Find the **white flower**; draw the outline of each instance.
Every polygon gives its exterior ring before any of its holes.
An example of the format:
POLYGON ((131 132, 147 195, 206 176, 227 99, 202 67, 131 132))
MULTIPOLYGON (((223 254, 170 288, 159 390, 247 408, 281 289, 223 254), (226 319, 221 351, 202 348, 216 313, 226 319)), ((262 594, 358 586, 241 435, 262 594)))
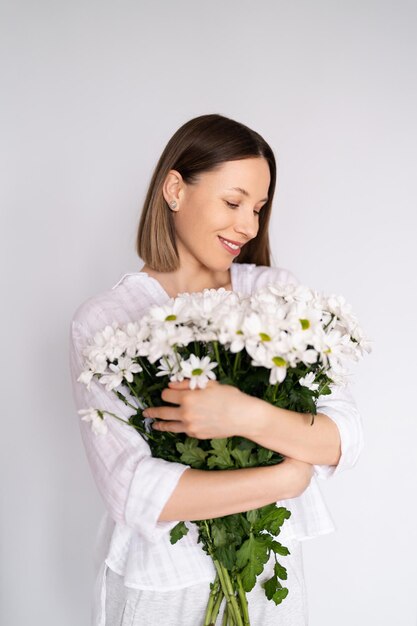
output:
POLYGON ((94 336, 94 344, 92 348, 92 354, 96 356, 102 355, 111 361, 119 357, 124 352, 124 347, 121 340, 123 336, 117 322, 113 322, 112 326, 108 325, 101 332, 97 332, 94 336))
POLYGON ((77 379, 77 382, 80 382, 86 385, 88 390, 90 390, 91 385, 91 381, 94 375, 94 371, 91 370, 91 369, 87 369, 83 371, 77 379))
POLYGON ((181 372, 186 378, 190 378, 190 389, 195 389, 196 387, 205 388, 209 379, 216 379, 215 373, 210 371, 218 365, 216 361, 210 362, 210 357, 208 356, 203 357, 202 359, 193 354, 191 354, 188 360, 181 362, 181 372))
POLYGON ((91 359, 87 359, 85 363, 86 369, 83 371, 81 373, 77 379, 77 382, 80 382, 86 385, 88 390, 90 390, 92 380, 95 373, 102 374, 106 372, 107 368, 107 359, 101 355, 97 355, 96 357, 91 359))
POLYGON ((217 336, 219 343, 229 348, 232 353, 236 353, 243 350, 245 342, 243 333, 241 329, 243 318, 240 307, 227 311, 229 312, 217 320, 218 328, 217 336))
POLYGON ((171 376, 170 380, 176 380, 175 376, 178 371, 178 367, 177 358, 175 358, 175 353, 163 356, 158 364, 158 371, 155 376, 171 376))
POLYGON ((287 371, 286 361, 280 357, 275 357, 274 364, 271 370, 269 379, 269 383, 272 384, 281 383, 285 379, 287 371))
POLYGON ((154 320, 165 323, 177 323, 182 321, 187 318, 184 315, 186 304, 183 299, 177 298, 175 299, 171 298, 165 305, 152 305, 149 310, 149 315, 154 322, 154 320))
POLYGON ((262 342, 262 343, 269 342, 279 333, 280 327, 280 321, 284 313, 282 309, 278 309, 274 317, 267 316, 253 311, 248 313, 243 320, 241 329, 247 345, 253 345, 262 342))
MULTIPOLYGON (((327 297, 302 285, 287 283, 273 283, 250 294, 228 291, 224 289, 206 289, 202 292, 183 293, 161 305, 154 305, 139 320, 130 322, 121 327, 115 322, 94 335, 90 345, 83 352, 85 362, 78 380, 89 388, 95 376, 109 391, 118 387, 125 381, 132 382, 135 374, 143 370, 135 360, 140 356, 152 363, 158 362, 156 376, 168 376, 170 380, 190 379, 190 389, 204 388, 210 379, 217 379, 213 370, 219 363, 209 361, 214 358, 212 350, 207 351, 210 356, 199 358, 192 353, 187 361, 181 361, 180 348, 196 342, 207 346, 211 342, 218 342, 231 356, 243 351, 243 358, 252 357, 251 365, 270 369, 269 384, 283 383, 289 369, 301 363, 309 366, 320 360, 324 369, 336 384, 341 384, 346 375, 343 367, 346 361, 358 360, 365 351, 370 351, 369 341, 364 336, 350 307, 342 297, 334 296, 327 297)), ((86 414, 96 430, 104 429, 102 413, 92 410, 86 414)), ((309 373, 300 380, 301 385, 315 391, 318 387, 313 374, 309 373)))
POLYGON ((318 383, 314 383, 315 375, 313 372, 309 372, 307 375, 299 379, 299 384, 306 387, 311 390, 315 391, 319 388, 319 384, 318 383))
POLYGON ((176 345, 181 346, 187 346, 194 338, 193 330, 187 326, 177 326, 163 322, 162 324, 158 324, 155 328, 153 328, 148 350, 148 360, 153 363, 165 355, 172 354, 172 347, 176 345))
POLYGON ((314 364, 317 360, 318 355, 317 351, 311 348, 308 348, 307 350, 300 352, 299 357, 299 361, 301 361, 306 364, 314 364))
POLYGON ((143 319, 139 325, 137 322, 129 322, 124 329, 125 335, 125 340, 124 338, 126 355, 132 358, 138 356, 147 355, 146 349, 147 341, 149 337, 149 326, 143 319))
POLYGON ((307 287, 303 285, 283 284, 270 284, 269 287, 270 291, 284 298, 286 302, 305 302, 303 303, 311 302, 318 294, 314 291, 307 287))
POLYGON ((78 411, 78 414, 83 415, 81 418, 82 421, 91 421, 91 426, 92 430, 95 435, 100 434, 106 434, 108 430, 107 426, 104 422, 104 416, 103 412, 97 410, 92 407, 88 409, 83 409, 78 411))
POLYGON ((109 369, 114 373, 103 375, 100 379, 100 384, 105 384, 107 390, 111 390, 119 386, 125 378, 129 382, 133 382, 133 374, 142 371, 142 367, 137 363, 133 361, 130 357, 120 357, 116 363, 109 363, 109 369))

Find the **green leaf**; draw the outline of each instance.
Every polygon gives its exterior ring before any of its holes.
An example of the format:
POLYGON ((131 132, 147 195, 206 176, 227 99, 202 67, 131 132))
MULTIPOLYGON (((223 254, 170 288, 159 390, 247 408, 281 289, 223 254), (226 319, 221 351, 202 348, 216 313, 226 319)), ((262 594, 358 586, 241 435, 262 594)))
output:
POLYGON ((264 588, 267 599, 270 600, 274 597, 273 596, 277 589, 277 581, 278 583, 276 576, 273 576, 262 584, 263 589, 264 588))
POLYGON ((188 533, 189 529, 182 520, 175 526, 171 529, 170 534, 170 540, 171 544, 175 544, 178 541, 184 536, 188 533))
POLYGON ((279 604, 287 597, 288 593, 288 588, 282 587, 275 592, 272 598, 272 599, 277 606, 279 604))
POLYGON ((233 458, 237 461, 238 466, 242 468, 247 467, 251 465, 250 460, 251 455, 250 450, 241 450, 238 448, 234 448, 230 453, 233 458))
POLYGON ((279 534, 280 528, 286 519, 290 517, 291 513, 284 507, 277 507, 276 505, 272 505, 273 508, 269 509, 258 521, 255 526, 255 531, 259 531, 265 529, 273 535, 279 534))
POLYGON ((262 447, 259 447, 257 452, 258 460, 258 465, 263 465, 268 462, 273 455, 273 451, 267 449, 262 447))
POLYGON ((217 525, 213 525, 212 528, 211 533, 213 542, 215 546, 216 547, 221 547, 227 545, 227 537, 226 528, 225 530, 224 526, 221 526, 217 525))
POLYGON ((283 587, 278 580, 276 576, 269 579, 262 585, 265 591, 265 595, 267 596, 268 600, 273 600, 276 605, 280 604, 288 595, 288 589, 283 587))
POLYGON ((221 562, 228 570, 232 570, 236 564, 236 549, 234 545, 227 545, 214 550, 214 554, 215 558, 221 562))
POLYGON ((259 516, 259 509, 255 509, 247 512, 246 515, 247 520, 253 525, 257 520, 259 516))
POLYGON ((290 553, 289 549, 281 544, 281 543, 274 540, 274 541, 271 542, 271 548, 273 552, 282 556, 287 556, 285 555, 291 554, 290 553))
POLYGON ((256 583, 256 577, 262 573, 265 564, 268 560, 269 556, 268 543, 263 536, 255 537, 252 533, 249 538, 242 545, 236 553, 236 561, 237 567, 241 570, 240 574, 244 590, 249 593, 256 583))
POLYGON ((176 444, 177 451, 181 453, 180 460, 184 463, 188 464, 194 468, 198 468, 203 466, 208 453, 198 446, 199 441, 195 438, 187 437, 183 443, 180 442, 176 444))
POLYGON ((282 566, 277 562, 276 562, 274 566, 274 571, 276 576, 282 580, 286 580, 287 578, 287 572, 286 568, 282 566))
POLYGON ((333 392, 332 391, 329 386, 329 384, 326 384, 320 391, 320 395, 329 395, 333 392))
POLYGON ((207 461, 207 464, 210 469, 216 468, 219 469, 228 469, 235 466, 230 454, 229 450, 227 446, 228 442, 228 438, 224 438, 220 439, 211 439, 210 442, 213 450, 209 452, 209 457, 207 461))

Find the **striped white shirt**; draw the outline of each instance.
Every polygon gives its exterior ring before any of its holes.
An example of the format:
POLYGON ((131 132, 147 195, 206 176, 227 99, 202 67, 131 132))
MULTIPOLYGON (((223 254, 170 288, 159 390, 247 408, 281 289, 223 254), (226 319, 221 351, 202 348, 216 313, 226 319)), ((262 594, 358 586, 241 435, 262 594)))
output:
MULTIPOLYGON (((95 555, 98 568, 93 611, 93 626, 104 624, 105 576, 107 566, 124 577, 125 585, 139 589, 156 590, 179 589, 202 581, 213 582, 216 572, 210 558, 197 543, 197 530, 195 524, 189 524, 190 529, 187 535, 174 545, 170 543, 170 531, 178 521, 158 522, 158 517, 176 486, 181 475, 190 466, 180 463, 173 463, 152 457, 148 445, 134 429, 108 416, 108 431, 106 435, 94 435, 89 424, 76 414, 89 464, 97 487, 103 499, 106 511, 99 526, 95 555)), ((94 379, 89 390, 76 379, 84 368, 82 350, 96 332, 114 321, 122 324, 139 319, 153 303, 163 304, 170 298, 158 281, 144 272, 134 272, 126 274, 110 289, 88 299, 79 306, 73 315, 70 332, 70 363, 74 402, 77 410, 92 407, 110 411, 126 419, 135 412, 94 379)), ((277 503, 291 510, 292 516, 284 523, 280 536, 284 544, 287 537, 302 540, 333 531, 335 527, 320 492, 316 477, 326 478, 355 465, 363 445, 362 420, 348 386, 320 398, 316 409, 328 416, 338 425, 341 439, 341 457, 337 466, 316 466, 310 485, 301 496, 277 503)), ((249 264, 231 263, 232 290, 247 295, 271 282, 298 282, 292 273, 284 269, 249 264)))

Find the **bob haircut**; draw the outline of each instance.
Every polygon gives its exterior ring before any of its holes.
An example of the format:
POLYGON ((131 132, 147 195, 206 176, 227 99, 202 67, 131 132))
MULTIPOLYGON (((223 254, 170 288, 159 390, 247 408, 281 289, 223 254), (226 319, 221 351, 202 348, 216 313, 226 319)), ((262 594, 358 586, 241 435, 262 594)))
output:
POLYGON ((179 128, 170 139, 161 155, 153 173, 140 217, 135 248, 138 255, 152 269, 159 272, 169 272, 178 269, 180 261, 176 244, 174 222, 171 209, 165 199, 162 190, 165 179, 171 169, 178 170, 186 184, 194 184, 198 182, 200 174, 214 170, 227 161, 258 157, 263 157, 268 161, 270 172, 270 183, 268 191, 268 200, 263 207, 259 219, 258 234, 245 245, 235 262, 270 266, 270 248, 268 230, 272 204, 276 182, 276 163, 272 149, 259 134, 243 124, 219 114, 207 114, 191 119, 179 128))

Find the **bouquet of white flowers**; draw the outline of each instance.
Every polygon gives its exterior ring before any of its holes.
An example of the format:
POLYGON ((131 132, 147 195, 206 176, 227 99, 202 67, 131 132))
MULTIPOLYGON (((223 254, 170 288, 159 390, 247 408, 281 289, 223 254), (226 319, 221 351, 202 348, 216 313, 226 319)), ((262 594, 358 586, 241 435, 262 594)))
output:
MULTIPOLYGON (((125 423, 137 430, 150 446, 153 456, 170 461, 183 462, 193 468, 208 470, 230 469, 278 464, 285 457, 242 437, 236 436, 219 439, 197 439, 184 434, 151 429, 152 419, 143 417, 142 410, 163 403, 160 394, 166 384, 160 377, 168 376, 170 381, 189 379, 189 388, 204 388, 210 379, 237 387, 242 391, 282 408, 310 414, 313 425, 318 396, 331 393, 331 385, 344 385, 348 376, 347 361, 356 361, 371 348, 344 298, 335 296, 327 297, 303 286, 273 283, 249 296, 221 289, 207 289, 198 293, 182 293, 162 306, 153 305, 141 319, 121 327, 116 323, 98 332, 84 351, 85 368, 77 380, 89 386, 94 376, 135 412, 125 423)), ((276 538, 283 523, 291 515, 287 509, 271 504, 258 509, 213 519, 195 521, 203 549, 212 557, 217 574, 211 588, 204 625, 214 625, 224 597, 226 599, 223 625, 249 626, 249 619, 246 593, 252 589, 272 553, 275 559, 274 575, 263 585, 267 598, 278 604, 287 596, 289 590, 280 583, 287 578, 286 569, 278 562, 277 555, 284 556, 290 553, 276 538)), ((106 434, 106 413, 119 420, 117 415, 95 406, 78 411, 97 434, 106 434)), ((171 542, 176 543, 189 529, 185 522, 179 522, 171 531, 171 542)))

